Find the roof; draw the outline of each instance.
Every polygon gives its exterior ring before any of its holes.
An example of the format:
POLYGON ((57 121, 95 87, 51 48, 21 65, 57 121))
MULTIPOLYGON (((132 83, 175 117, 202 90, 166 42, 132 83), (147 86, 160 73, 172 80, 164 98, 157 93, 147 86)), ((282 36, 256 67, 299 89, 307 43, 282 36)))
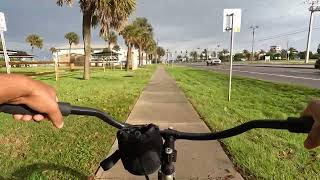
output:
MULTIPOLYGON (((107 44, 102 45, 102 44, 100 45, 91 45, 91 49, 103 49, 107 47, 107 44)), ((71 49, 75 50, 73 49, 84 49, 84 45, 83 44, 79 44, 77 45, 73 45, 72 44, 71 49)), ((69 45, 63 45, 65 46, 54 47, 58 50, 69 50, 70 46, 69 48, 69 45)))
POLYGON ((92 55, 101 56, 106 56, 117 55, 120 53, 117 53, 108 49, 109 48, 105 48, 102 52, 94 53, 92 53, 92 55))
MULTIPOLYGON (((28 57, 30 58, 34 57, 34 56, 27 53, 23 51, 7 50, 7 53, 9 57, 18 58, 28 57)), ((1 53, 3 56, 4 52, 2 51, 0 51, 0 55, 1 53)))

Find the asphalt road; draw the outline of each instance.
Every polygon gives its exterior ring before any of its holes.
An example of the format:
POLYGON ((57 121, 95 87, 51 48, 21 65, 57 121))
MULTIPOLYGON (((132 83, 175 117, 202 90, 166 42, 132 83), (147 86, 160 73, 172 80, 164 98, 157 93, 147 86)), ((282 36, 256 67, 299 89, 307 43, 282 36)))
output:
MULTIPOLYGON (((233 74, 239 76, 248 77, 257 79, 262 80, 292 84, 305 86, 313 88, 317 88, 320 89, 320 70, 314 69, 313 70, 311 65, 310 68, 302 67, 304 68, 299 68, 291 66, 282 67, 276 66, 261 67, 249 65, 234 65, 233 68, 233 74)), ((220 72, 229 73, 229 66, 227 65, 211 66, 207 66, 203 63, 197 63, 195 64, 186 64, 184 65, 194 67, 196 68, 207 69, 220 72)))

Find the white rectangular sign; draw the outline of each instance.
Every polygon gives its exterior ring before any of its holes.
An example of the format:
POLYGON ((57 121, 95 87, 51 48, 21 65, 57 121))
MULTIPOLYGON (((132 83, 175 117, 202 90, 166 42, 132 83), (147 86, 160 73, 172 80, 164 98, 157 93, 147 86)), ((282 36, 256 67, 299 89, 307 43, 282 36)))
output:
POLYGON ((229 31, 228 29, 232 28, 231 16, 233 13, 233 24, 234 32, 240 32, 241 28, 241 9, 224 9, 223 16, 223 32, 229 31))
POLYGON ((4 13, 0 12, 0 31, 7 31, 6 23, 4 13))

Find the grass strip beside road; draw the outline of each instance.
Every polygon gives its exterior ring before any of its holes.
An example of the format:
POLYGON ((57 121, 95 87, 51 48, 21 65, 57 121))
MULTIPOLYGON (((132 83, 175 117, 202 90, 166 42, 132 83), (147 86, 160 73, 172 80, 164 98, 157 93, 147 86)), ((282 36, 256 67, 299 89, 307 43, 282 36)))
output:
MULTIPOLYGON (((16 122, 10 115, 0 114, 1 123, 0 128, 0 179, 86 179, 87 176, 92 175, 98 167, 100 161, 106 157, 115 137, 116 130, 103 122, 96 118, 80 116, 72 116, 65 118, 65 127, 60 130, 54 128, 49 122, 33 123, 16 122)), ((94 69, 91 73, 91 79, 87 81, 82 80, 82 71, 68 72, 63 73, 59 82, 55 82, 54 74, 50 74, 45 76, 38 76, 35 78, 56 87, 58 94, 59 100, 63 102, 69 102, 76 105, 97 108, 108 112, 114 117, 120 120, 124 121, 127 117, 144 87, 149 81, 151 76, 155 70, 155 66, 151 66, 132 72, 128 72, 117 70, 114 71, 110 70, 105 71, 94 69)), ((43 71, 43 69, 32 68, 31 72, 43 71)))
MULTIPOLYGON (((216 130, 224 130, 254 119, 285 119, 289 116, 299 116, 310 99, 314 97, 320 97, 320 91, 317 89, 311 89, 302 87, 283 84, 279 84, 246 78, 236 77, 233 79, 232 102, 227 102, 228 84, 228 76, 223 74, 210 71, 181 67, 169 68, 168 66, 167 70, 174 78, 211 129, 216 130)), ((266 130, 253 130, 239 136, 224 140, 222 142, 235 163, 249 176, 245 178, 252 179, 317 179, 320 166, 320 150, 307 151, 302 145, 307 135, 295 134, 291 134, 286 131, 266 130)))

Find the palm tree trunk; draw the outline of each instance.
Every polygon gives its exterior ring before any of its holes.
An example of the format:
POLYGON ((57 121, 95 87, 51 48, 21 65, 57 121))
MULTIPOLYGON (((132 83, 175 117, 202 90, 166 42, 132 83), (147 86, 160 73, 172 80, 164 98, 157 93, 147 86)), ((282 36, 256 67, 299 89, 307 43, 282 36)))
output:
POLYGON ((127 57, 126 70, 129 71, 130 69, 130 65, 132 64, 131 60, 132 62, 131 57, 132 52, 131 54, 132 49, 131 51, 132 47, 131 43, 128 43, 127 57))
POLYGON ((138 49, 139 53, 139 66, 142 66, 142 60, 143 62, 142 55, 142 47, 143 46, 139 45, 139 51, 138 49))
POLYGON ((146 52, 145 51, 146 57, 145 56, 146 64, 148 64, 148 53, 146 52))
POLYGON ((92 16, 92 12, 89 10, 83 12, 83 22, 82 26, 83 30, 83 34, 84 50, 85 55, 84 66, 84 70, 83 79, 88 80, 90 79, 90 67, 91 49, 91 30, 92 16))

